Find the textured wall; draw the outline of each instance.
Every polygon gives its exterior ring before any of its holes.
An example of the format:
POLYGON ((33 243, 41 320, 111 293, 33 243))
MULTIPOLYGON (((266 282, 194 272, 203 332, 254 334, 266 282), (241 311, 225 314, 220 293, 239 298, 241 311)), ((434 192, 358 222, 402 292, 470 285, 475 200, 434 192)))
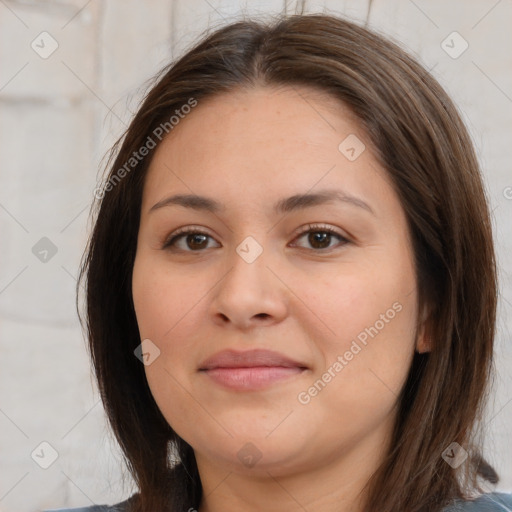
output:
MULTIPOLYGON (((143 91, 144 82, 170 59, 180 55, 206 27, 230 21, 242 14, 295 12, 296 2, 280 0, 249 2, 202 0, 107 0, 0 0, 0 350, 0 511, 28 512, 52 507, 112 503, 131 494, 131 480, 123 477, 119 453, 105 426, 102 407, 94 385, 74 305, 77 268, 87 235, 89 209, 103 154, 128 122, 143 91)), ((490 458, 502 475, 498 490, 512 491, 512 376, 511 311, 512 299, 512 222, 512 178, 510 156, 512 109, 512 3, 505 0, 374 0, 369 12, 368 1, 306 1, 307 12, 327 10, 360 20, 369 16, 370 26, 397 39, 423 62, 455 98, 473 135, 483 167, 494 216, 502 286, 498 328, 496 385, 487 420, 490 458)))

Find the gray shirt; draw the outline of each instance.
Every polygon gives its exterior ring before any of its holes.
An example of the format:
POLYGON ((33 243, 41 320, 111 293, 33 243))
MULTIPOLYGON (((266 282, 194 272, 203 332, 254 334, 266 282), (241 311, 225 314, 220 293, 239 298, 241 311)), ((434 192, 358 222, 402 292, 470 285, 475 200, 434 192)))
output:
POLYGON ((461 511, 466 512, 512 512, 512 494, 498 492, 485 494, 474 501, 468 501, 458 500, 452 505, 443 509, 443 512, 457 512, 461 511))
MULTIPOLYGON (((498 492, 485 494, 474 501, 468 501, 458 500, 453 504, 444 508, 442 512, 512 512, 512 494, 498 492)), ((127 512, 126 504, 129 501, 127 500, 111 506, 105 505, 96 505, 79 508, 53 509, 42 512, 127 512)))

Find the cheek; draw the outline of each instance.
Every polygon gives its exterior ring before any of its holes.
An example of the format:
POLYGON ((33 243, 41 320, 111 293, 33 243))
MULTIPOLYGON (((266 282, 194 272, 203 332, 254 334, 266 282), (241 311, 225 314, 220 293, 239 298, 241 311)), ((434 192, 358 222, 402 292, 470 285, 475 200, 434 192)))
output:
POLYGON ((389 421, 409 371, 414 349, 414 332, 416 313, 415 295, 410 291, 414 284, 405 272, 400 276, 384 277, 380 271, 378 280, 369 270, 363 274, 340 276, 323 285, 324 293, 309 296, 322 320, 329 328, 323 327, 311 335, 317 349, 321 351, 321 364, 298 392, 295 401, 303 415, 315 417, 322 426, 323 442, 330 441, 334 447, 340 438, 355 440, 361 438, 389 421))
MULTIPOLYGON (((190 420, 191 409, 196 405, 186 390, 190 376, 195 369, 192 359, 194 351, 194 339, 198 326, 197 315, 204 315, 204 297, 208 290, 206 280, 176 272, 170 273, 166 266, 150 258, 135 260, 132 281, 133 299, 141 340, 150 339, 158 348, 159 352, 154 361, 144 367, 147 381, 154 398, 167 421, 181 435, 186 437, 186 426, 190 420)), ((202 411, 199 407, 193 414, 200 415, 202 411)))
POLYGON ((140 333, 142 338, 149 338, 157 344, 168 344, 167 340, 175 336, 177 331, 182 331, 193 327, 193 317, 201 306, 201 299, 207 291, 206 283, 202 280, 176 272, 170 272, 166 265, 149 258, 145 259, 135 260, 132 282, 132 290, 135 310, 140 333))
POLYGON ((156 384, 152 390, 161 395, 161 389, 169 386, 171 373, 184 386, 196 368, 198 355, 208 342, 204 327, 208 312, 208 298, 218 277, 216 273, 174 267, 164 260, 142 254, 142 258, 135 261, 132 280, 133 299, 141 340, 150 339, 159 349, 159 356, 155 363, 145 367, 147 378, 156 384))
POLYGON ((354 265, 334 269, 327 274, 314 276, 299 276, 293 281, 301 285, 293 289, 301 298, 309 311, 303 318, 303 328, 314 325, 319 327, 313 335, 325 343, 327 348, 338 350, 346 348, 353 339, 357 338, 364 343, 365 339, 386 339, 388 344, 409 343, 414 330, 416 315, 415 277, 413 267, 405 261, 398 265, 382 260, 366 264, 354 265))
POLYGON ((351 265, 349 271, 340 270, 332 273, 329 279, 302 281, 302 291, 312 312, 302 319, 302 329, 308 332, 314 346, 320 350, 322 363, 316 373, 330 372, 324 379, 338 383, 327 386, 333 390, 338 387, 332 403, 340 403, 339 396, 359 397, 372 403, 381 393, 398 395, 407 374, 414 351, 415 332, 417 311, 416 296, 416 278, 410 259, 396 256, 390 259, 382 258, 368 265, 351 265))

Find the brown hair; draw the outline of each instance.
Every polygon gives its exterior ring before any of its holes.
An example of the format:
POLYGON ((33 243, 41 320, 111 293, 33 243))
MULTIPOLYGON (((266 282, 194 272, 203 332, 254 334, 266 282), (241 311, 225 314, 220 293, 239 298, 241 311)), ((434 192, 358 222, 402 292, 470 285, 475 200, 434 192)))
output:
POLYGON ((476 435, 491 376, 497 295, 496 270, 489 211, 474 149, 456 107, 435 79, 394 43, 354 23, 322 14, 283 16, 268 23, 252 20, 235 22, 208 35, 182 57, 161 72, 126 131, 111 150, 109 185, 98 202, 93 230, 82 264, 79 283, 86 281, 86 317, 91 356, 106 413, 140 492, 131 499, 132 510, 144 512, 185 510, 199 507, 202 489, 193 451, 169 426, 156 405, 145 378, 144 367, 134 355, 135 348, 141 343, 131 295, 131 278, 135 255, 143 186, 151 155, 141 159, 112 185, 112 179, 161 123, 168 121, 170 115, 193 98, 200 103, 208 97, 255 86, 313 86, 348 106, 365 127, 378 159, 391 178, 406 215, 413 242, 419 290, 419 306, 429 306, 428 334, 433 346, 430 353, 416 353, 405 385, 398 400, 398 413, 390 451, 369 482, 365 512, 435 512, 455 498, 483 492, 479 476, 495 484, 499 478, 482 457, 476 435), (454 470, 440 455, 454 441, 470 453, 466 462, 454 470), (168 442, 180 461, 172 468, 168 462, 168 442))

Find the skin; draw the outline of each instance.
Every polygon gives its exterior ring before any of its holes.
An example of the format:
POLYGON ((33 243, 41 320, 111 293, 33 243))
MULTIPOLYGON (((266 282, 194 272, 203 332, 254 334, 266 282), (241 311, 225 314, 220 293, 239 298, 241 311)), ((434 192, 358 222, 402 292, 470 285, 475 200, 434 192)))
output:
POLYGON ((156 148, 145 183, 132 288, 141 340, 150 339, 161 353, 145 370, 151 391, 168 424, 194 448, 204 492, 199 512, 254 511, 362 511, 365 493, 363 488, 387 451, 396 414, 397 397, 404 384, 415 350, 429 350, 421 328, 417 331, 418 304, 413 254, 404 211, 387 175, 373 155, 369 138, 346 106, 313 88, 260 87, 232 92, 199 103, 156 148), (307 364, 306 371, 257 392, 226 390, 197 369, 205 358, 227 348, 242 350, 265 347, 307 364), (353 356, 307 404, 297 400, 345 353, 360 333, 375 324, 395 303, 402 308, 353 356), (366 202, 373 212, 345 201, 334 201, 281 214, 273 213, 274 202, 291 195, 339 189, 366 202), (224 209, 214 213, 173 204, 150 211, 151 206, 174 194, 199 194, 223 203, 224 209), (349 161, 337 147, 349 134, 355 134, 367 147, 355 161, 349 161), (307 235, 310 223, 327 225, 349 241, 333 236, 322 245, 307 235), (237 246, 250 235, 264 251, 250 264, 236 252, 237 246), (168 248, 161 247, 178 228, 190 226, 210 237, 203 239, 183 236, 168 248), (250 468, 236 455, 249 442, 255 446, 247 449, 262 457, 250 468))

